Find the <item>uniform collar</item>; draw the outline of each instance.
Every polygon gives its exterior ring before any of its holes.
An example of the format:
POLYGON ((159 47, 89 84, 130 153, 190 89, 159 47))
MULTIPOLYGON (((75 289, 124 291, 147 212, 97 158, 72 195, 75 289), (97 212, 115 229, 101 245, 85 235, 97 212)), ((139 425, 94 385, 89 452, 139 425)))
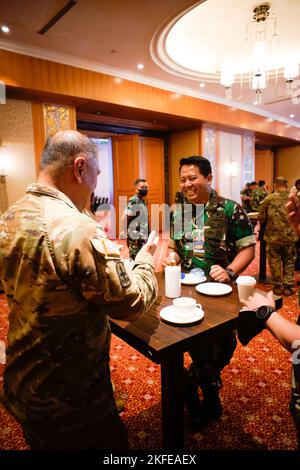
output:
POLYGON ((42 195, 50 197, 61 200, 71 207, 77 209, 75 210, 79 210, 77 208, 71 200, 62 192, 57 189, 43 185, 36 183, 31 183, 27 188, 26 193, 29 193, 38 195, 42 195))

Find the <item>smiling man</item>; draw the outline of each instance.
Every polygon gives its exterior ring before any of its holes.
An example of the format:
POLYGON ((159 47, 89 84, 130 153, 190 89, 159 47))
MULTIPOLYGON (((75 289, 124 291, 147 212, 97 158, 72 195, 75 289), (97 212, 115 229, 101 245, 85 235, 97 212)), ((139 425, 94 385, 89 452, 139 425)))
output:
MULTIPOLYGON (((177 263, 181 262, 183 269, 189 272, 192 268, 199 267, 216 282, 226 282, 233 281, 249 264, 253 260, 255 253, 255 240, 251 223, 241 205, 234 201, 219 196, 216 191, 211 188, 212 180, 211 164, 206 158, 198 156, 181 158, 179 171, 180 181, 180 189, 188 201, 190 206, 184 216, 184 227, 179 223, 183 218, 180 210, 174 212, 171 227, 170 251, 174 251, 177 263), (189 221, 186 214, 190 214, 189 221)), ((224 334, 220 335, 216 333, 205 340, 190 352, 193 362, 190 369, 186 374, 186 403, 191 415, 192 424, 195 429, 199 428, 222 414, 222 409, 219 397, 219 390, 221 386, 221 371, 230 361, 236 346, 236 335, 234 330, 229 330, 224 334), (202 389, 203 401, 199 402, 198 385, 202 389)))

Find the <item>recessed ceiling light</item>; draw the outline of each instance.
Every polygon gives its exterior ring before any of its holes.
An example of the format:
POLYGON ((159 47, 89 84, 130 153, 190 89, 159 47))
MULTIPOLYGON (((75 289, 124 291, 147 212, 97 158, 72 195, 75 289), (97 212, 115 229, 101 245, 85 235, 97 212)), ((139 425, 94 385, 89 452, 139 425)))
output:
POLYGON ((253 104, 256 105, 259 103, 256 101, 254 101, 253 104))
POLYGON ((115 83, 119 83, 118 84, 123 82, 122 78, 118 77, 115 77, 114 79, 115 83))
POLYGON ((290 114, 289 116, 290 118, 294 118, 296 116, 294 114, 290 114))
POLYGON ((2 25, 1 28, 2 32, 7 33, 11 32, 10 31, 9 27, 5 25, 2 25))
POLYGON ((144 64, 140 63, 137 65, 137 67, 140 71, 141 70, 144 68, 144 64))
POLYGON ((205 83, 201 82, 199 85, 200 88, 203 88, 207 85, 205 83))

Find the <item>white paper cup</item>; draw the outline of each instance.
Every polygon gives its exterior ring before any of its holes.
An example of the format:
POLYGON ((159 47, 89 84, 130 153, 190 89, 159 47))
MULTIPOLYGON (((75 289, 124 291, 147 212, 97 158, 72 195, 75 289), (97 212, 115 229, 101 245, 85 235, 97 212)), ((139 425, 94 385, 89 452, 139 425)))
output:
POLYGON ((256 283, 256 279, 254 277, 250 276, 239 276, 236 280, 236 281, 238 288, 238 294, 240 302, 244 302, 247 301, 250 296, 254 294, 255 290, 256 283))
POLYGON ((173 300, 174 313, 176 317, 181 318, 190 318, 194 316, 196 312, 196 308, 202 308, 200 304, 196 303, 196 300, 192 298, 188 297, 180 297, 173 300))

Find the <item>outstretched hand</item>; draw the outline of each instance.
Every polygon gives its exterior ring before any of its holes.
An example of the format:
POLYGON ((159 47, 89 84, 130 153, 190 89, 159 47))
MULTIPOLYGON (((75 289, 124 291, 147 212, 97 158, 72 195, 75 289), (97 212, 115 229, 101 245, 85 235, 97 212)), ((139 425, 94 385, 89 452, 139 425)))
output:
POLYGON ((143 245, 140 251, 145 253, 146 252, 151 254, 152 255, 154 254, 158 244, 159 238, 157 235, 156 231, 152 231, 149 235, 147 242, 143 245))

